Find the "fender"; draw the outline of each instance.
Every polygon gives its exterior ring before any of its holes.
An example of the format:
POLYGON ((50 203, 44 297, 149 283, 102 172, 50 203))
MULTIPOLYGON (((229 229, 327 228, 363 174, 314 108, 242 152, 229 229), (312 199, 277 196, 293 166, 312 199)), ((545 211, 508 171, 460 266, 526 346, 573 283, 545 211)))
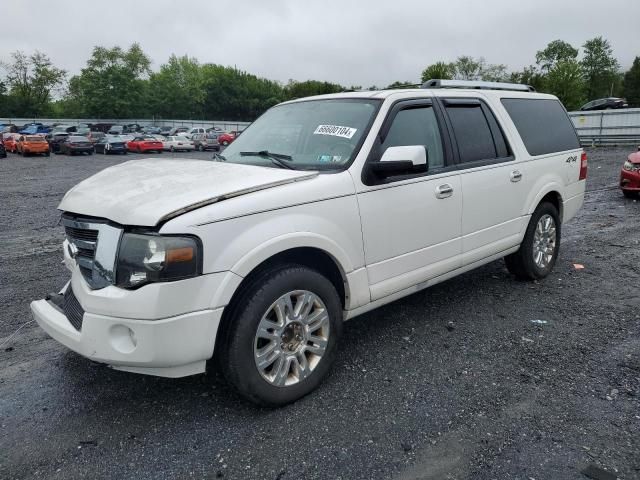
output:
POLYGON ((242 277, 246 277, 252 270, 265 261, 277 254, 292 249, 302 247, 307 247, 316 248, 325 252, 333 258, 345 279, 347 274, 353 271, 354 267, 346 252, 334 241, 327 237, 311 232, 298 232, 281 235, 273 238, 261 244, 257 247, 250 251, 232 266, 231 271, 242 277))
POLYGON ((554 179, 549 182, 549 178, 541 180, 541 185, 537 183, 533 187, 525 205, 527 205, 525 215, 530 216, 544 197, 551 192, 556 192, 560 197, 560 208, 559 215, 562 222, 562 205, 564 201, 562 194, 564 187, 560 181, 554 179), (542 182, 546 180, 546 184, 542 182))

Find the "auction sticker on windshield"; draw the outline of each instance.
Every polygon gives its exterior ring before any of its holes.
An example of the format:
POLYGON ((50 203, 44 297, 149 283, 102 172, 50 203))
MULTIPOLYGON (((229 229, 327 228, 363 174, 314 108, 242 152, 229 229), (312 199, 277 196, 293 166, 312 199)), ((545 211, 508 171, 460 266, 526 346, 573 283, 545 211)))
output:
POLYGON ((353 137, 357 130, 356 128, 346 127, 347 126, 325 125, 319 125, 314 132, 315 135, 328 135, 341 137, 349 139, 353 137))

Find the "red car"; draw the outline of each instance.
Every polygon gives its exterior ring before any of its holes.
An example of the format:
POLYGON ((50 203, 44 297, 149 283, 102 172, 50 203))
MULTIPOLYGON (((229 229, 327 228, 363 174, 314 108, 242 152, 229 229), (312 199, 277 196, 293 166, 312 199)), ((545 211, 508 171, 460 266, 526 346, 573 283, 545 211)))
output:
POLYGON ((233 132, 227 132, 220 134, 218 137, 218 141, 220 145, 226 146, 233 142, 236 138, 236 134, 233 132))
POLYGON ((3 139, 6 151, 9 152, 15 153, 17 152, 16 147, 16 137, 19 135, 12 133, 8 133, 3 135, 3 139))
POLYGON ((629 155, 627 160, 622 167, 620 178, 620 187, 625 197, 632 198, 638 198, 640 191, 640 147, 638 147, 638 151, 629 155))
POLYGON ((163 152, 163 143, 157 140, 153 137, 147 136, 138 136, 132 140, 127 143, 127 149, 132 152, 143 153, 147 152, 154 151, 160 154, 163 152))

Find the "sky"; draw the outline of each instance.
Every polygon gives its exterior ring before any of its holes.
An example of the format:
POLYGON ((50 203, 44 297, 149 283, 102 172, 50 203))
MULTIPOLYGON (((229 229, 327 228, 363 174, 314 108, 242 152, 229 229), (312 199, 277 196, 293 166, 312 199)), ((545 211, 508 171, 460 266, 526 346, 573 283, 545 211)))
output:
POLYGON ((12 51, 43 51, 59 66, 73 75, 81 70, 95 45, 126 47, 137 41, 152 60, 152 68, 157 69, 172 53, 194 57, 202 63, 229 65, 269 79, 281 81, 313 79, 366 87, 373 85, 383 86, 397 80, 419 82, 421 70, 438 60, 451 61, 460 55, 482 56, 490 63, 504 63, 513 71, 534 63, 536 52, 555 39, 562 39, 579 48, 587 39, 602 35, 609 40, 622 67, 628 69, 636 55, 640 56, 640 0, 538 0, 534 2, 514 0, 448 0, 444 1, 408 0, 322 0, 239 0, 224 3, 211 0, 111 0, 28 0, 15 0, 4 4, 0 34, 0 61, 7 61, 12 51))

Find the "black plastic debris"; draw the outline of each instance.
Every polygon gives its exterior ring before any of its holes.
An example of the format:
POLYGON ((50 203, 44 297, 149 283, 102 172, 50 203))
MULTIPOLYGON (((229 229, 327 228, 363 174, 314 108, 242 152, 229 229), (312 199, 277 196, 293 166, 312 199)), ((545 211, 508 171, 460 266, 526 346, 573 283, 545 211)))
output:
POLYGON ((617 480, 617 475, 607 471, 600 467, 593 464, 589 464, 582 472, 584 475, 594 480, 617 480))

